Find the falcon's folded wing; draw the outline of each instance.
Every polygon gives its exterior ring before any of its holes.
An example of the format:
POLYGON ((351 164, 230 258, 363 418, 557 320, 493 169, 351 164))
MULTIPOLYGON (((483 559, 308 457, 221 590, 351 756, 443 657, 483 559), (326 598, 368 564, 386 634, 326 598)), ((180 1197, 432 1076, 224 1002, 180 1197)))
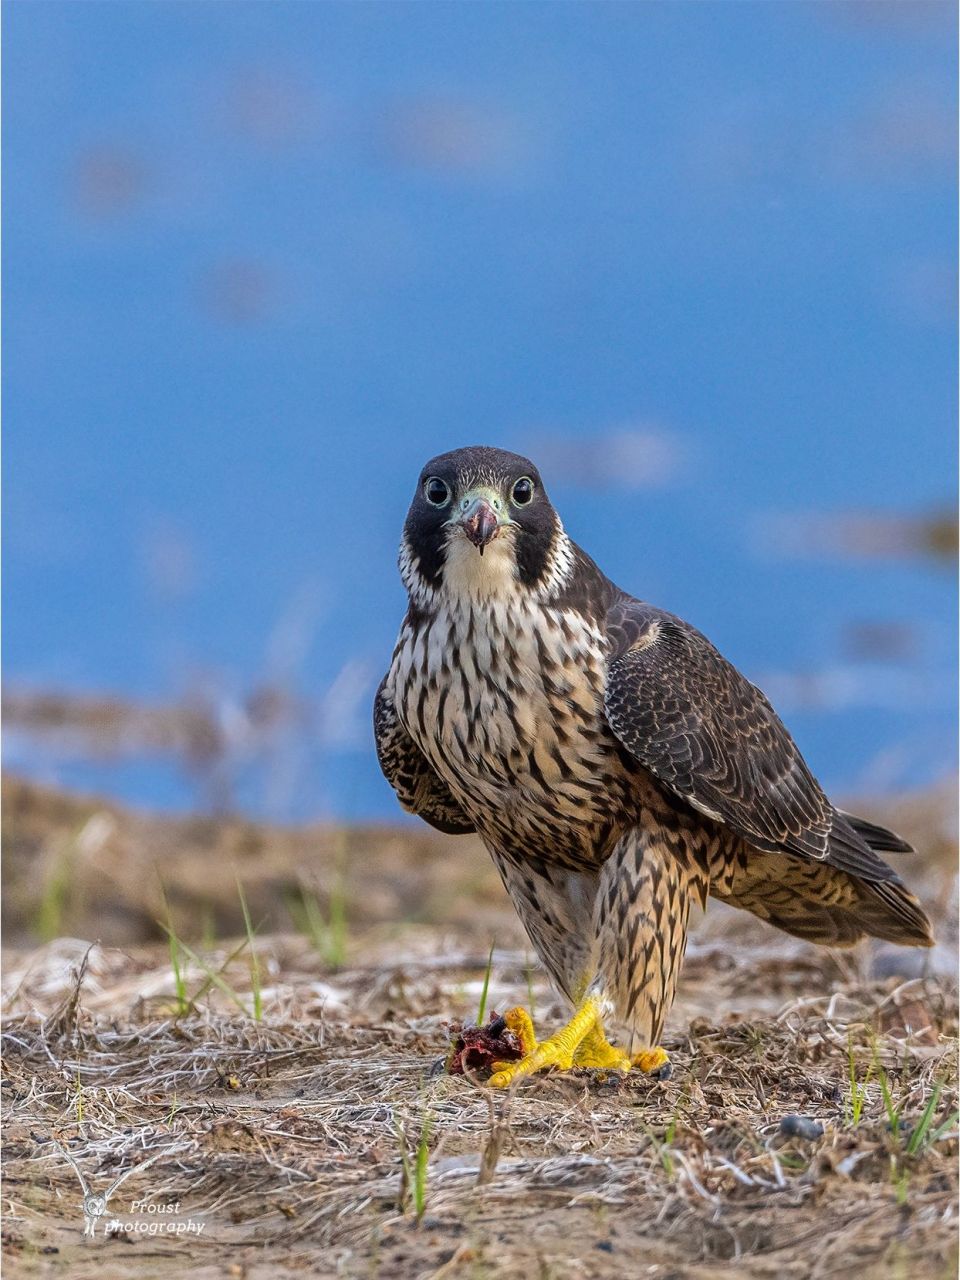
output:
POLYGON ((875 883, 896 879, 895 873, 878 857, 846 818, 833 808, 763 693, 746 679, 697 630, 672 615, 626 597, 612 608, 606 620, 612 648, 605 694, 606 715, 614 733, 624 747, 662 783, 699 812, 727 826, 760 850, 787 852, 814 859, 875 883))
POLYGON ((447 787, 400 723, 392 700, 387 690, 385 677, 378 689, 374 704, 374 730, 377 754, 381 769, 395 791, 403 808, 417 815, 432 826, 447 834, 462 834, 475 832, 475 828, 447 787))

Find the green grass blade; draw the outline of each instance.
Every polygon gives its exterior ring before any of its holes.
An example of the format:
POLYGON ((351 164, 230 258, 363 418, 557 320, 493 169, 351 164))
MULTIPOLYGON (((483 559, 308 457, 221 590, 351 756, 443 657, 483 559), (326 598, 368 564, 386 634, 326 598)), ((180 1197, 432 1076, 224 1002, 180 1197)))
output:
POLYGON ((331 892, 329 906, 329 946, 328 957, 331 967, 338 969, 343 967, 346 957, 347 921, 345 881, 342 867, 343 855, 341 850, 331 892))
POLYGON ((895 1140, 899 1140, 900 1126, 900 1114, 894 1104, 887 1074, 883 1067, 878 1067, 878 1076, 881 1093, 891 1132, 895 1140))
POLYGON ((258 1022, 262 1020, 262 995, 261 974, 259 960, 254 943, 254 931, 245 895, 239 877, 236 882, 240 900, 250 954, 250 964, 251 982, 253 997, 253 1019, 258 1022))
POLYGON ((432 1126, 432 1120, 429 1114, 423 1120, 420 1139, 417 1150, 414 1172, 414 1206, 418 1222, 423 1216, 426 1208, 427 1179, 429 1156, 429 1139, 432 1126))
POLYGON ((954 1111, 951 1115, 936 1128, 929 1136, 928 1145, 932 1145, 936 1143, 960 1123, 960 1111, 954 1111))
POLYGON ((174 981, 176 1004, 176 1017, 182 1017, 192 1011, 193 1003, 187 996, 186 984, 181 955, 181 944, 173 926, 172 914, 164 886, 161 880, 160 891, 167 919, 168 946, 174 981))
POLYGON ((487 1004, 489 985, 492 967, 492 960, 494 952, 494 944, 491 943, 484 979, 476 1021, 477 1026, 483 1025, 487 1004))
POLYGON ((303 884, 299 885, 299 898, 289 895, 287 899, 287 907, 295 927, 307 937, 326 965, 334 969, 342 969, 346 961, 348 928, 347 915, 347 903, 344 878, 338 863, 330 893, 329 904, 329 918, 325 919, 315 894, 308 891, 303 884))
MULTIPOLYGON (((209 983, 217 987, 244 1015, 249 1016, 249 1010, 237 993, 222 977, 220 972, 216 971, 184 942, 180 941, 179 945, 191 961, 204 971, 209 983)), ((224 964, 223 968, 247 947, 248 942, 245 938, 224 964)), ((167 926, 158 920, 160 927, 167 931, 167 926)), ((200 997, 196 996, 194 1000, 200 997)))
POLYGON ((939 1080, 935 1083, 929 1099, 919 1121, 913 1130, 908 1141, 907 1150, 908 1155, 916 1155, 924 1145, 927 1134, 931 1126, 943 1087, 943 1082, 939 1080))
POLYGON ((857 1079, 857 1070, 853 1048, 852 1039, 848 1039, 848 1060, 849 1094, 848 1102, 845 1106, 848 1124, 853 1127, 859 1124, 862 1114, 867 1095, 867 1087, 873 1072, 873 1062, 868 1068, 862 1083, 857 1079))
POLYGON ((398 1207, 401 1212, 405 1212, 405 1203, 413 1182, 413 1176, 408 1151, 407 1137, 405 1128, 395 1117, 394 1124, 399 1146, 401 1165, 401 1184, 398 1199, 398 1207))

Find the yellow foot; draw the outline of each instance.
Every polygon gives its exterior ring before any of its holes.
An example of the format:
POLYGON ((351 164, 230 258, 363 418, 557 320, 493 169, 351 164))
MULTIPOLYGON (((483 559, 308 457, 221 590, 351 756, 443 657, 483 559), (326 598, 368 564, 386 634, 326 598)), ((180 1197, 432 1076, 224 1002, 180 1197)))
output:
MULTIPOLYGON (((538 1046, 535 1031, 532 1020, 528 1012, 521 1007, 510 1009, 504 1016, 504 1020, 517 1039, 522 1053, 525 1057, 532 1053, 538 1046)), ((509 1064, 496 1064, 495 1070, 501 1066, 509 1064)))
POLYGON ((529 1014, 521 1008, 513 1009, 504 1015, 508 1026, 517 1037, 524 1055, 518 1062, 496 1062, 489 1083, 492 1087, 501 1088, 509 1086, 514 1080, 552 1067, 568 1071, 573 1065, 621 1070, 630 1070, 631 1058, 610 1045, 603 1036, 598 1003, 590 996, 576 1012, 568 1024, 547 1040, 538 1044, 529 1014))
POLYGON ((657 1047, 650 1049, 644 1050, 634 1055, 632 1061, 633 1065, 644 1072, 649 1074, 661 1072, 665 1075, 669 1072, 669 1056, 663 1048, 657 1047))
POLYGON ((574 1067, 597 1068, 620 1071, 629 1071, 632 1065, 631 1057, 608 1042, 598 1021, 588 1032, 575 1051, 573 1057, 574 1067))

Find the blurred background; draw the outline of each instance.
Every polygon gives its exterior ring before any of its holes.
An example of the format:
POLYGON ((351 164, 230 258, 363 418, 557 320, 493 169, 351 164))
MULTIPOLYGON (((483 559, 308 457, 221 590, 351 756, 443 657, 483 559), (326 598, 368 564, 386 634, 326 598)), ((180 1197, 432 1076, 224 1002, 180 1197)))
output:
POLYGON ((369 709, 405 607, 394 556, 418 469, 431 454, 465 444, 493 443, 533 456, 571 533, 622 587, 690 619, 773 698, 820 778, 837 794, 891 793, 940 786, 955 775, 956 21, 953 6, 912 1, 750 4, 28 3, 4 5, 5 755, 18 777, 160 810, 228 811, 268 820, 401 821, 373 754, 369 709))
POLYGON ((3 22, 4 546, 3 1009, 6 1185, 3 1255, 12 1275, 155 1276, 153 1247, 79 1255, 78 1186, 43 1136, 56 1134, 91 1171, 165 1157, 157 1196, 202 1214, 206 1273, 386 1275, 953 1275, 957 917, 956 777, 957 39, 955 6, 918 0, 634 0, 630 3, 5 0, 3 22), (497 1107, 431 1070, 450 1058, 452 1026, 524 1003, 544 1028, 562 1017, 490 858, 476 836, 447 837, 402 814, 375 761, 370 707, 406 607, 395 554, 419 469, 434 453, 479 442, 532 456, 570 532, 624 589, 688 618, 770 696, 833 798, 914 842, 896 866, 929 911, 939 944, 928 952, 871 941, 848 952, 808 946, 718 902, 696 917, 665 1041, 675 1056, 672 1082, 547 1081, 497 1107), (428 1217, 401 1219, 412 1167, 422 1195, 429 1163, 428 1217), (780 1138, 814 1115, 828 1125, 821 1144, 780 1138))

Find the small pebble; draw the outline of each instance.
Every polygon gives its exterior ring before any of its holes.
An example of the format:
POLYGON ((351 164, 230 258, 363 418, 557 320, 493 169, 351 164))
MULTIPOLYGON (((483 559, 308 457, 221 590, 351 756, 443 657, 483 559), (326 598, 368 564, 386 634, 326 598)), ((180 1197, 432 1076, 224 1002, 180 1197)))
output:
POLYGON ((797 1137, 808 1140, 814 1140, 824 1135, 824 1124, 811 1118, 790 1113, 782 1118, 780 1124, 780 1134, 786 1138, 797 1137))
POLYGON ((895 1125, 889 1121, 885 1124, 885 1130, 892 1133, 896 1132, 901 1138, 906 1138, 910 1136, 913 1128, 912 1124, 908 1121, 900 1121, 895 1125))

